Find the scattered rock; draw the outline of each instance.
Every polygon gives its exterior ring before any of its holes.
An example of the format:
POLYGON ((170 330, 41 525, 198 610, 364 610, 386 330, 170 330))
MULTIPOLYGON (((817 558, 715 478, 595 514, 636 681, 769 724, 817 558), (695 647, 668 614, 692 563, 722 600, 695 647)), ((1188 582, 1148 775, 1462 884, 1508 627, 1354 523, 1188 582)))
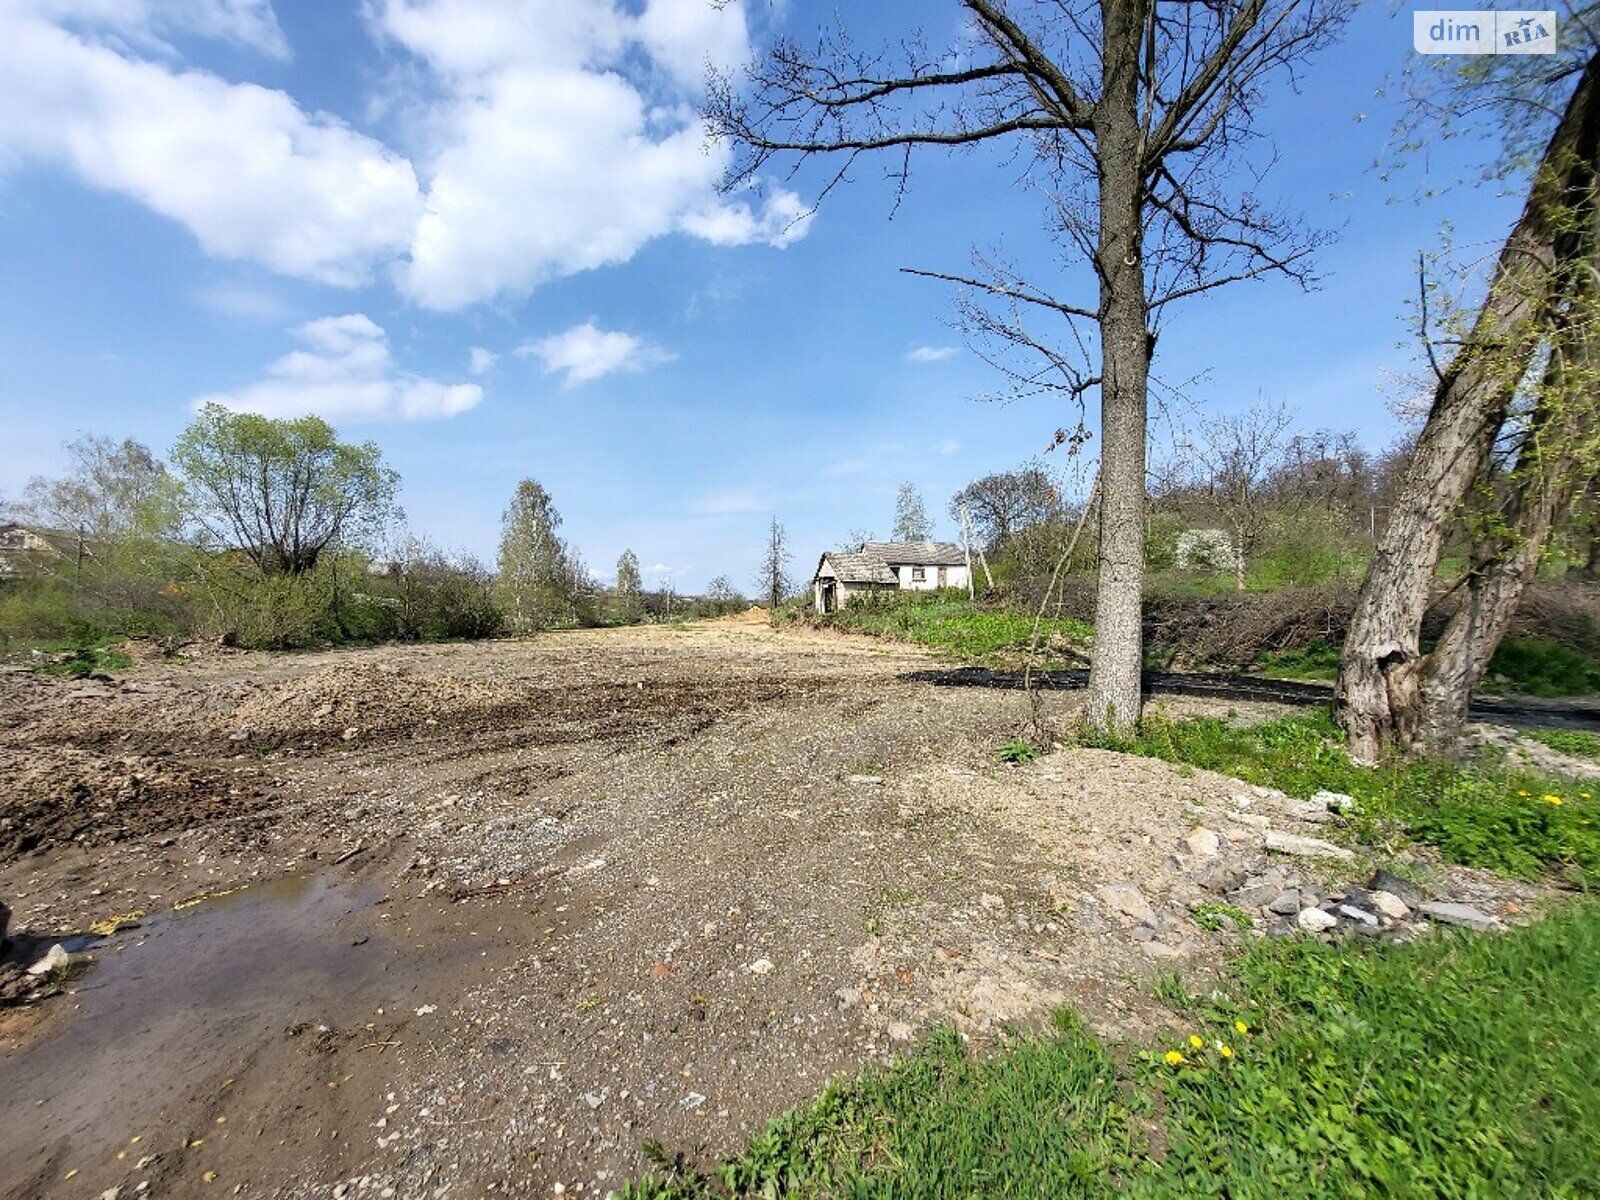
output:
POLYGON ((1317 824, 1330 822, 1333 818, 1326 805, 1314 800, 1304 800, 1289 799, 1279 803, 1278 807, 1287 817, 1300 822, 1317 824))
POLYGON ((898 1042, 909 1042, 914 1036, 913 1027, 907 1022, 891 1022, 886 1029, 891 1040, 898 1042))
POLYGON ((1144 943, 1141 950, 1150 958, 1168 959, 1178 957, 1181 952, 1176 948, 1161 942, 1152 940, 1144 943))
POLYGON ((1217 833, 1204 827, 1196 827, 1186 836, 1185 841, 1191 853, 1200 858, 1209 859, 1217 857, 1220 853, 1220 839, 1217 833))
POLYGON ((989 912, 997 912, 1003 910, 1005 906, 1003 898, 996 894, 990 893, 983 893, 979 900, 980 907, 989 912))
POLYGON ((848 776, 846 782, 850 784, 869 785, 878 785, 884 783, 884 778, 878 775, 864 774, 853 774, 848 776))
POLYGON ((837 1000, 840 1011, 848 1011, 854 1009, 860 1005, 863 995, 859 988, 847 987, 838 988, 834 994, 837 1000))
POLYGON ((1156 913, 1139 890, 1131 884, 1121 884, 1101 887, 1098 893, 1102 900, 1114 910, 1137 922, 1152 926, 1156 925, 1157 921, 1156 913))
POLYGON ((1269 912, 1279 915, 1293 916, 1302 910, 1299 892, 1292 890, 1284 890, 1266 905, 1269 912))
POLYGON ((341 733, 341 739, 347 742, 351 741, 359 736, 359 730, 355 727, 348 727, 341 733))
POLYGON ((1262 907, 1268 905, 1286 889, 1286 878, 1279 872, 1273 871, 1258 876, 1250 877, 1232 893, 1232 898, 1242 907, 1262 907))
POLYGON ((1393 893, 1383 890, 1372 891, 1370 896, 1373 907, 1382 915, 1396 921, 1405 919, 1411 912, 1411 907, 1393 893))
POLYGON ((1356 802, 1353 797, 1346 794, 1323 790, 1315 793, 1310 797, 1310 802, 1321 805, 1325 810, 1341 812, 1347 812, 1354 808, 1356 802))
POLYGON ((52 945, 46 954, 27 968, 27 973, 32 976, 41 976, 70 968, 73 962, 73 958, 60 943, 52 945))
POLYGON ((687 1112, 692 1111, 704 1105, 708 1099, 705 1095, 697 1092, 689 1092, 678 1102, 681 1110, 687 1112))
POLYGON ((1378 917, 1373 913, 1350 904, 1340 904, 1337 910, 1338 914, 1350 920, 1372 927, 1377 927, 1380 923, 1378 917))
POLYGON ((603 1102, 603 1097, 596 1093, 591 1092, 584 1094, 582 1098, 585 1104, 592 1110, 598 1110, 601 1106, 603 1102))
POLYGON ((1426 896, 1420 887, 1406 879, 1381 868, 1376 870, 1366 886, 1370 892, 1386 892, 1395 897, 1411 908, 1415 908, 1426 900, 1426 896))
POLYGON ((1426 902, 1419 906, 1419 913, 1437 922, 1464 927, 1480 931, 1492 931, 1500 928, 1500 922, 1476 907, 1464 903, 1448 902, 1426 902))
POLYGON ((1354 851, 1320 839, 1289 834, 1278 831, 1270 831, 1266 834, 1265 845, 1269 851, 1301 857, 1326 858, 1346 861, 1354 859, 1354 851))
POLYGON ((751 974, 759 976, 764 976, 772 973, 775 969, 775 965, 770 959, 764 958, 759 958, 750 964, 749 967, 751 974))
POLYGON ((1334 928, 1338 923, 1337 918, 1317 908, 1307 908, 1299 913, 1296 919, 1297 923, 1302 930, 1311 933, 1319 933, 1334 928))

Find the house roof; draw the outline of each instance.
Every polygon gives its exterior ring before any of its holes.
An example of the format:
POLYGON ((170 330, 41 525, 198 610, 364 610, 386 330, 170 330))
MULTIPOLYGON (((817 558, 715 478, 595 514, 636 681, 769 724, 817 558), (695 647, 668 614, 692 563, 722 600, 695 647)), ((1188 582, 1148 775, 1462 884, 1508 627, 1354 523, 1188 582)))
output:
POLYGON ((823 562, 831 565, 835 575, 840 582, 858 584, 882 584, 893 585, 899 582, 882 557, 875 554, 831 551, 822 555, 818 569, 819 575, 823 562))
POLYGON ((919 541, 915 542, 866 542, 862 548, 862 554, 876 557, 888 565, 952 566, 965 564, 965 554, 959 545, 948 542, 919 541))

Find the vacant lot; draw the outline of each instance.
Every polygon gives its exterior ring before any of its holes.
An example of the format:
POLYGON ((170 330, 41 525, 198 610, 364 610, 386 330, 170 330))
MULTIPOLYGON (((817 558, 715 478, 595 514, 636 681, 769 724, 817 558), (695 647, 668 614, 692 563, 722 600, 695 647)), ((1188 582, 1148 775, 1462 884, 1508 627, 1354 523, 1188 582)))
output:
MULTIPOLYGON (((1100 751, 1065 751, 1020 768, 998 763, 994 749, 1023 731, 1028 713, 1019 695, 909 681, 933 660, 865 639, 734 621, 694 627, 578 632, 525 642, 358 650, 278 657, 238 653, 138 666, 114 681, 0 674, 0 897, 14 908, 12 991, 37 987, 17 967, 60 939, 91 959, 44 1002, 0 1010, 0 1193, 10 1196, 99 1194, 357 1196, 601 1194, 644 1166, 641 1144, 653 1138, 711 1161, 836 1073, 897 1052, 936 1022, 980 1037, 1006 1022, 1031 1023, 1070 1001, 1104 1034, 1143 1033, 1171 1018, 1150 997, 1155 969, 1203 972, 1231 934, 1201 929, 1187 914, 1200 893, 1180 854, 1183 836, 1241 786, 1220 776, 1100 751), (1096 899, 1101 885, 1135 883, 1157 911, 1143 929, 1096 899), (136 924, 93 939, 91 925, 136 914, 136 924)), ((1259 853, 1258 829, 1223 838, 1223 859, 1259 853)), ((1452 892, 1496 904, 1499 892, 1458 871, 1452 892)))

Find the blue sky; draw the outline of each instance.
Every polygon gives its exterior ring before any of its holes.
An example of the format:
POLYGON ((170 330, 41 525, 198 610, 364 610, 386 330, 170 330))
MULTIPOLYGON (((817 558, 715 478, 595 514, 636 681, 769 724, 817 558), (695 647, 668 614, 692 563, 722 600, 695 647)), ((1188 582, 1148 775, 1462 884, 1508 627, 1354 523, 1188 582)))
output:
MULTIPOLYGON (((953 292, 899 272, 901 266, 963 271, 972 247, 998 247, 1016 262, 1049 262, 1037 205, 998 154, 923 155, 901 204, 872 162, 807 218, 809 177, 769 179, 758 192, 718 196, 722 159, 706 149, 691 113, 706 57, 731 63, 778 30, 803 34, 834 14, 834 5, 583 0, 7 0, 0 16, 0 390, 8 434, 0 445, 0 496, 61 465, 60 443, 82 430, 139 438, 163 453, 204 397, 279 414, 318 410, 351 439, 375 439, 402 477, 410 525, 439 543, 492 557, 501 507, 525 474, 546 484, 589 565, 607 575, 624 547, 690 591, 718 573, 750 586, 767 520, 776 513, 791 534, 797 576, 854 527, 888 533, 897 485, 915 481, 948 536, 943 503, 971 478, 1033 458, 1076 413, 1047 398, 1002 405, 974 401, 999 383, 952 330, 953 292)), ((1204 409, 1241 408, 1263 395, 1288 402, 1301 428, 1353 429, 1373 448, 1395 435, 1384 389, 1414 364, 1405 322, 1419 251, 1433 247, 1446 219, 1466 247, 1496 245, 1519 205, 1461 168, 1470 145, 1412 159, 1398 180, 1377 174, 1396 112, 1377 92, 1411 55, 1411 11, 1366 4, 1345 38, 1272 102, 1264 121, 1280 156, 1263 189, 1340 236, 1319 255, 1320 291, 1274 282, 1240 285, 1173 311, 1164 328, 1155 369, 1204 409), (1408 198, 1432 186, 1445 194, 1423 205, 1408 198)), ((956 29, 958 6, 885 0, 857 28, 866 36, 923 25, 934 40, 956 29)))

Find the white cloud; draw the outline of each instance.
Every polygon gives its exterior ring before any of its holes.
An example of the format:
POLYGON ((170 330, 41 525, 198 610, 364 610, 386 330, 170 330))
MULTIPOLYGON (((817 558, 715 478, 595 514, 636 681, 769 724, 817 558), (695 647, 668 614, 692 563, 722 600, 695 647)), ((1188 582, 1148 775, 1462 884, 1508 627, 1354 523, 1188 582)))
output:
POLYGON ((312 320, 293 331, 307 348, 286 354, 268 367, 265 379, 236 390, 205 395, 194 402, 196 408, 214 402, 236 411, 249 411, 276 418, 314 414, 329 420, 418 420, 455 416, 476 406, 483 396, 478 384, 450 384, 396 370, 384 330, 362 313, 312 320))
POLYGON ((290 53, 269 0, 0 0, 0 73, 7 90, 0 112, 0 169, 22 160, 58 164, 91 185, 126 196, 188 228, 211 257, 254 261, 287 275, 350 288, 387 269, 416 304, 441 311, 528 293, 554 278, 627 261, 653 239, 679 234, 719 245, 790 245, 807 234, 812 214, 796 194, 778 186, 724 198, 716 192, 731 151, 710 146, 695 110, 708 64, 732 69, 751 55, 744 3, 683 0, 366 0, 362 7, 374 37, 399 52, 391 96, 368 96, 370 110, 398 113, 416 162, 329 114, 306 111, 284 92, 186 67, 168 39, 182 34, 220 40, 282 59, 290 53))
POLYGON ((7 7, 81 29, 111 33, 146 51, 174 54, 164 37, 179 34, 188 34, 231 43, 284 61, 291 55, 270 0, 10 0, 7 7))
POLYGON ((546 375, 565 371, 564 387, 570 388, 619 371, 640 372, 652 366, 673 361, 676 355, 630 334, 601 330, 590 321, 565 331, 519 347, 516 352, 520 357, 537 356, 546 375))
POLYGON ((629 260, 646 242, 678 232, 722 245, 788 245, 805 235, 811 217, 797 196, 779 187, 764 198, 719 199, 715 188, 729 161, 726 146, 707 148, 705 130, 692 108, 708 62, 730 68, 750 55, 742 3, 715 6, 704 0, 651 0, 635 15, 608 0, 378 0, 371 19, 380 33, 424 62, 447 99, 420 124, 427 152, 428 206, 399 279, 403 290, 424 307, 447 310, 502 296, 524 294, 554 278, 629 260))
POLYGON ((242 283, 218 282, 202 288, 196 293, 196 300, 205 307, 224 316, 243 321, 268 322, 279 325, 295 316, 295 308, 285 297, 270 289, 242 283))
POLYGON ((909 350, 905 355, 906 361, 919 364, 927 364, 945 361, 954 357, 960 353, 959 347, 947 346, 919 345, 909 350))
POLYGON ((127 195, 190 228, 208 254, 222 258, 256 260, 284 274, 349 286, 367 280, 374 262, 404 252, 421 209, 416 177, 409 162, 331 117, 307 115, 283 92, 135 59, 22 11, 0 14, 0 77, 6 80, 7 99, 0 106, 0 166, 10 159, 35 158, 62 164, 92 185, 127 195))
POLYGON ((469 370, 472 375, 477 376, 483 375, 493 368, 499 357, 496 353, 479 346, 470 347, 469 370))
POLYGON ((953 455, 959 451, 961 447, 960 442, 953 438, 945 438, 937 445, 937 451, 940 455, 947 456, 953 455))
POLYGON ((691 512, 702 515, 720 516, 765 512, 767 507, 758 496, 748 492, 722 492, 690 502, 688 506, 691 512))

